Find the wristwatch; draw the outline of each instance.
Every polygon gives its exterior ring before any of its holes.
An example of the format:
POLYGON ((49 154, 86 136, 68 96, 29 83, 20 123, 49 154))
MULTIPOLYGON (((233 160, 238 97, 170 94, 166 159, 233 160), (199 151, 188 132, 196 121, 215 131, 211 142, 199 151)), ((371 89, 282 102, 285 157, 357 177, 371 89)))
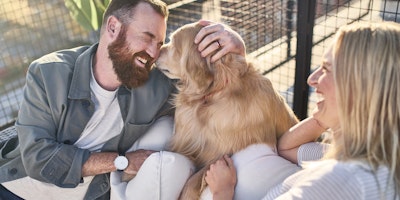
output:
POLYGON ((118 155, 114 161, 114 165, 118 171, 122 171, 126 169, 127 168, 129 163, 128 159, 124 156, 123 155, 119 155, 119 157, 118 155))

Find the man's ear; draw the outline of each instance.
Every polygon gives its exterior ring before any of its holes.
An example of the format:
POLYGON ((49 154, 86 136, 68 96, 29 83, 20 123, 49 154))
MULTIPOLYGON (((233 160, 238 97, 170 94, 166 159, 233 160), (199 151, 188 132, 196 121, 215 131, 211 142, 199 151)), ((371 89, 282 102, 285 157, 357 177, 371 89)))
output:
POLYGON ((116 38, 118 36, 119 32, 121 29, 121 25, 122 25, 120 21, 114 16, 109 16, 107 20, 106 29, 107 34, 112 38, 116 38))

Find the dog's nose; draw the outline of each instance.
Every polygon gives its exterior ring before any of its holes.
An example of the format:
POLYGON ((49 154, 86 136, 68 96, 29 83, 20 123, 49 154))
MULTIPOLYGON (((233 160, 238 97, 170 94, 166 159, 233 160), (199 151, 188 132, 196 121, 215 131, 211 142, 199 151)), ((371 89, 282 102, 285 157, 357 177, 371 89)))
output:
POLYGON ((154 65, 157 69, 159 65, 158 59, 154 64, 154 65))
POLYGON ((161 47, 160 50, 159 55, 161 56, 165 51, 165 47, 161 47))

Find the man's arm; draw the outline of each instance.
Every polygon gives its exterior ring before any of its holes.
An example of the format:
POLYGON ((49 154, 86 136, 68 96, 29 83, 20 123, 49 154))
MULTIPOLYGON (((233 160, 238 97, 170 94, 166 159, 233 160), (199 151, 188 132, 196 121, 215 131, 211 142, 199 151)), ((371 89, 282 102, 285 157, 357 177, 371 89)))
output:
POLYGON ((40 181, 54 184, 61 187, 74 187, 79 184, 81 177, 81 168, 84 162, 88 159, 90 152, 87 150, 80 149, 64 141, 57 141, 60 139, 58 134, 60 124, 59 119, 64 110, 68 93, 66 84, 69 76, 72 72, 72 68, 65 64, 56 63, 50 62, 56 58, 52 55, 43 57, 43 58, 32 63, 28 70, 21 106, 16 125, 20 146, 21 158, 27 175, 35 179, 40 181))
MULTIPOLYGON (((83 166, 82 171, 82 177, 90 176, 112 172, 117 170, 114 164, 114 161, 119 154, 115 152, 98 152, 96 153, 92 153, 88 159, 83 166)), ((155 152, 150 150, 135 150, 137 151, 126 153, 127 158, 129 163, 127 168, 123 171, 126 173, 131 175, 135 175, 144 162, 151 154, 155 152)))

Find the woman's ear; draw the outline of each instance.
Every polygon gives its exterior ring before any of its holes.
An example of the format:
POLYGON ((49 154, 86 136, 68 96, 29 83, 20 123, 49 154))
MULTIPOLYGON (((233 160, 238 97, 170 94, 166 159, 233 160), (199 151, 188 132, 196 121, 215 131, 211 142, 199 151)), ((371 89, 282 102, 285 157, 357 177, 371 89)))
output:
POLYGON ((106 30, 107 34, 112 38, 116 38, 118 36, 119 32, 121 29, 121 23, 115 16, 111 16, 107 18, 106 30))

